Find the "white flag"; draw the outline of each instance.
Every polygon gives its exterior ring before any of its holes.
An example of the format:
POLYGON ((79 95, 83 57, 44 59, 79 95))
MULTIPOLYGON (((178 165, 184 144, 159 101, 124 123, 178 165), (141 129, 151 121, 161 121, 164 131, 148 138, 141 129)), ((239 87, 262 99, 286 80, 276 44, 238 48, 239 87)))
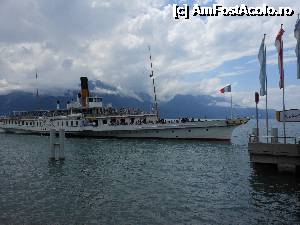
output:
POLYGON ((295 51, 296 52, 297 60, 297 78, 300 79, 300 20, 298 19, 296 23, 294 31, 294 35, 297 40, 297 43, 295 51))
POLYGON ((265 35, 264 38, 262 40, 259 51, 258 57, 260 65, 260 74, 259 78, 260 82, 260 96, 265 96, 266 94, 266 52, 265 39, 265 35))

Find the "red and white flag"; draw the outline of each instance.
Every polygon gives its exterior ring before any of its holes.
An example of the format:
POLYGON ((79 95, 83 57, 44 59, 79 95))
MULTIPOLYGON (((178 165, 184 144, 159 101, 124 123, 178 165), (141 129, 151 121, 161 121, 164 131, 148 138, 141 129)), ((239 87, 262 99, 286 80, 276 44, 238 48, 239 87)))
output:
POLYGON ((224 87, 219 90, 221 93, 230 92, 231 92, 231 85, 228 85, 224 87))
POLYGON ((278 65, 280 77, 280 80, 279 85, 280 89, 284 87, 284 76, 283 59, 283 42, 282 37, 285 31, 281 27, 280 31, 278 33, 275 41, 275 45, 278 53, 278 65))

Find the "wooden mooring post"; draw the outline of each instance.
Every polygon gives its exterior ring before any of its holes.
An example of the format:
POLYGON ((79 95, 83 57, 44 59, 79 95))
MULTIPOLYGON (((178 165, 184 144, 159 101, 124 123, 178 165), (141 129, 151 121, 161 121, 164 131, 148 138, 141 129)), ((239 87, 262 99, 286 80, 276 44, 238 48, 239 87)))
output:
POLYGON ((58 137, 59 142, 54 142, 57 140, 56 137, 56 131, 55 129, 51 129, 50 132, 50 154, 49 159, 52 160, 65 160, 64 147, 65 131, 62 129, 59 130, 59 139, 58 137))

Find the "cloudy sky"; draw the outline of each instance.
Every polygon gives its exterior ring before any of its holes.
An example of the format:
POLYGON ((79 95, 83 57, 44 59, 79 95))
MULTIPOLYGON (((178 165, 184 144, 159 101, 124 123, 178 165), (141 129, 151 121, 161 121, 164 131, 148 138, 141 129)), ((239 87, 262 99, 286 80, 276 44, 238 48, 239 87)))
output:
MULTIPOLYGON (((263 34, 267 33, 267 70, 269 82, 269 91, 270 107, 281 109, 281 93, 278 87, 279 79, 274 41, 282 22, 286 31, 284 35, 284 53, 286 81, 287 108, 300 108, 300 80, 296 80, 296 59, 294 50, 296 43, 293 33, 294 27, 300 7, 300 0, 267 0, 263 2, 273 7, 290 6, 296 13, 291 17, 193 17, 188 20, 174 20, 172 13, 172 3, 193 5, 196 1, 164 0, 39 0, 0 0, 0 94, 18 90, 33 91, 36 85, 35 72, 38 71, 38 85, 42 92, 52 92, 77 87, 79 83, 79 77, 84 75, 92 79, 97 79, 116 87, 124 95, 136 96, 136 93, 143 92, 151 94, 151 82, 149 78, 149 67, 148 44, 152 47, 153 61, 159 100, 167 100, 178 94, 184 94, 222 96, 217 90, 227 84, 232 84, 234 103, 244 106, 253 106, 254 92, 259 90, 259 66, 257 55, 263 34)), ((212 2, 207 0, 197 0, 196 3, 203 5, 218 3, 224 6, 233 6, 232 1, 218 0, 212 2)), ((237 0, 233 4, 245 4, 249 6, 261 6, 263 1, 237 0)))

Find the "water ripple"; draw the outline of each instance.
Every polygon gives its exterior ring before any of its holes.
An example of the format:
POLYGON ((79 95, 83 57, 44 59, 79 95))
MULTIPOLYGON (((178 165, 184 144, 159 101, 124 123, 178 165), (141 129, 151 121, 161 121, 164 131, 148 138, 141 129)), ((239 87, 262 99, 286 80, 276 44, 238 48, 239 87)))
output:
MULTIPOLYGON (((247 146, 247 136, 254 122, 235 130, 232 144, 194 141, 182 141, 98 139, 67 139, 65 144, 66 150, 66 160, 62 162, 54 162, 48 161, 48 137, 13 135, 1 133, 0 158, 0 224, 261 224, 296 224, 300 222, 300 205, 299 201, 300 187, 299 178, 292 175, 282 175, 271 169, 256 167, 250 163, 247 146)), ((289 125, 289 131, 300 131, 295 125, 289 125)))

